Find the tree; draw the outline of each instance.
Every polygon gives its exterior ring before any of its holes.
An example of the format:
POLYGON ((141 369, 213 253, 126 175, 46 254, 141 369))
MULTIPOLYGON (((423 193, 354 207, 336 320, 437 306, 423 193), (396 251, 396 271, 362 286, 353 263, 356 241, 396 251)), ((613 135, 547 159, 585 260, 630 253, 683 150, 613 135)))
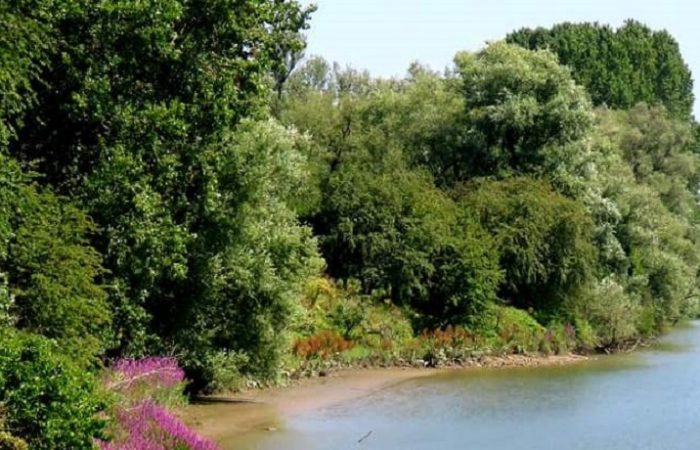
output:
POLYGON ((694 101, 692 75, 681 54, 676 40, 666 31, 655 31, 636 21, 630 20, 616 30, 608 26, 592 23, 563 23, 548 29, 522 29, 509 34, 505 40, 529 49, 547 49, 557 54, 561 63, 571 68, 576 81, 586 87, 595 105, 605 105, 612 108, 627 109, 640 102, 651 104, 662 103, 674 116, 686 119, 690 116, 694 101))
POLYGON ((591 242, 592 221, 582 204, 558 194, 546 182, 525 177, 517 177, 504 180, 476 182, 473 186, 464 186, 460 195, 462 205, 475 211, 484 227, 495 239, 504 276, 499 292, 500 297, 521 308, 531 308, 543 314, 561 313, 562 305, 588 287, 596 274, 595 248, 591 242))
POLYGON ((0 272, 5 291, 6 313, 14 326, 60 341, 65 353, 85 362, 94 362, 93 358, 103 352, 110 343, 110 316, 105 289, 98 283, 103 274, 100 255, 89 245, 89 237, 94 231, 94 225, 81 211, 65 199, 56 196, 48 190, 38 188, 30 177, 11 158, 0 155, 0 272))
POLYGON ((568 70, 559 66, 555 57, 547 51, 533 52, 502 43, 496 43, 477 53, 459 53, 455 59, 458 72, 463 82, 466 110, 464 121, 468 135, 465 146, 455 149, 446 164, 451 166, 455 181, 465 180, 471 176, 506 176, 510 174, 541 173, 575 155, 556 154, 557 161, 548 160, 548 154, 560 148, 568 153, 580 151, 574 144, 585 137, 592 125, 592 115, 588 98, 584 90, 575 84, 568 70))
MULTIPOLYGON (((59 194, 72 197, 95 220, 98 232, 92 242, 105 259, 118 353, 173 352, 187 353, 192 350, 180 336, 199 324, 186 321, 196 301, 209 302, 210 295, 257 298, 256 287, 222 276, 211 265, 226 257, 226 267, 246 267, 248 255, 240 248, 256 248, 262 235, 273 236, 288 231, 306 250, 290 254, 282 237, 259 255, 271 267, 268 282, 284 284, 288 274, 303 272, 312 241, 295 221, 288 192, 298 184, 279 182, 275 190, 267 190, 265 178, 246 178, 247 170, 269 176, 289 159, 299 158, 295 143, 278 145, 274 161, 236 151, 249 133, 238 128, 243 118, 262 121, 256 132, 262 141, 295 140, 265 121, 271 74, 283 66, 285 53, 304 47, 298 32, 305 27, 311 10, 293 1, 259 0, 168 0, 44 3, 51 19, 47 33, 53 44, 32 86, 36 100, 26 111, 24 124, 9 145, 10 152, 24 162, 30 162, 59 194), (261 191, 266 192, 267 217, 247 218, 245 212, 262 206, 261 191), (219 286, 225 278, 233 286, 219 286)), ((252 352, 250 370, 270 373, 269 367, 255 367, 270 346, 241 348, 248 344, 211 336, 210 348, 230 346, 252 352)), ((274 301, 262 303, 257 313, 239 317, 249 333, 268 333, 254 322, 267 308, 276 309, 274 301)))
POLYGON ((320 236, 321 247, 331 275, 341 279, 359 279, 365 293, 391 298, 396 304, 410 306, 425 316, 425 321, 440 325, 464 323, 473 318, 488 304, 495 300, 495 288, 501 278, 491 239, 473 220, 461 216, 455 204, 432 185, 430 178, 420 173, 400 168, 400 163, 390 164, 382 171, 367 163, 346 161, 331 177, 325 201, 316 221, 316 229, 320 236))

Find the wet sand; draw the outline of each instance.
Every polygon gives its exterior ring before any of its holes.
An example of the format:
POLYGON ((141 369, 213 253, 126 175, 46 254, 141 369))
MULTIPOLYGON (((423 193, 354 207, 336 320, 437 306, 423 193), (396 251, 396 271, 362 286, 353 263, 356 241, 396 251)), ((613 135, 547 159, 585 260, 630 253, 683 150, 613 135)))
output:
POLYGON ((186 408, 182 415, 183 419, 200 433, 226 446, 238 441, 246 435, 252 435, 262 432, 274 431, 282 426, 284 419, 304 412, 316 410, 364 396, 404 381, 421 377, 429 377, 448 370, 474 370, 480 367, 496 368, 503 367, 528 367, 570 364, 589 359, 583 356, 568 355, 540 357, 534 356, 510 355, 502 357, 486 357, 476 360, 471 360, 462 365, 446 368, 387 368, 351 369, 334 372, 325 377, 300 380, 289 386, 245 391, 236 395, 221 397, 208 397, 195 402, 186 408))

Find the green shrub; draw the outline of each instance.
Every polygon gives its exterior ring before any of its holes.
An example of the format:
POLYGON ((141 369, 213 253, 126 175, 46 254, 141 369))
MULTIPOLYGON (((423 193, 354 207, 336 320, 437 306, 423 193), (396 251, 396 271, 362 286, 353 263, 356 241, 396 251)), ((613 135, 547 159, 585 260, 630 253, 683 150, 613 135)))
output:
POLYGON ((242 370, 248 362, 248 357, 244 354, 231 351, 220 351, 211 355, 207 366, 210 370, 210 374, 206 377, 211 380, 209 383, 208 389, 215 392, 239 390, 244 387, 246 379, 242 372, 242 370))
POLYGON ((526 311, 512 307, 493 305, 486 311, 480 324, 479 331, 493 347, 499 347, 504 353, 522 353, 535 351, 539 350, 539 344, 546 330, 526 311))
POLYGON ((486 181, 464 187, 461 197, 463 205, 477 213, 484 227, 495 236, 500 260, 500 266, 504 273, 503 281, 500 286, 499 296, 513 305, 524 309, 532 308, 539 313, 557 314, 563 303, 578 295, 588 287, 596 268, 596 250, 592 243, 593 223, 583 205, 554 191, 550 184, 545 181, 528 177, 516 177, 497 181, 486 181))
POLYGON ((0 430, 0 450, 29 450, 27 443, 23 440, 0 430))
POLYGON ((589 351, 594 350, 597 346, 598 339, 594 329, 589 322, 584 319, 578 317, 574 319, 574 328, 575 330, 577 343, 580 350, 589 351))
POLYGON ((579 313, 593 328, 597 337, 597 346, 607 348, 619 345, 638 336, 638 325, 642 317, 642 308, 639 303, 629 296, 622 285, 616 279, 606 278, 598 283, 590 296, 580 308, 579 313))
POLYGON ((35 450, 77 450, 93 448, 93 439, 101 436, 105 423, 96 415, 105 407, 102 397, 97 391, 94 376, 58 355, 59 348, 50 341, 41 337, 4 329, 0 334, 0 402, 4 406, 7 431, 23 439, 35 450))

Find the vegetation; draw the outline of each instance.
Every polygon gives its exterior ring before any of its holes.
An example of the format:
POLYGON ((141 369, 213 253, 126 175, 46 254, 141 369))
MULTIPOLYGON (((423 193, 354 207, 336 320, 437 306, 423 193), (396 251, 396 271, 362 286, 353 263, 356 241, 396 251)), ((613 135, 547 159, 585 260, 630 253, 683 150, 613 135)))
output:
POLYGON ((529 49, 547 49, 556 54, 563 65, 569 66, 576 81, 587 89, 594 103, 618 109, 626 109, 642 102, 649 104, 661 103, 673 114, 685 120, 690 115, 694 100, 692 74, 681 56, 677 41, 665 30, 655 31, 636 21, 630 20, 618 29, 596 23, 565 23, 556 25, 551 28, 522 29, 509 34, 505 40, 529 49))
POLYGON ((655 336, 671 324, 698 313, 700 254, 698 125, 691 119, 692 79, 672 37, 631 21, 618 30, 595 24, 561 24, 549 30, 519 30, 479 51, 457 53, 454 66, 439 75, 415 63, 403 79, 381 79, 313 57, 300 64, 310 10, 291 0, 154 0, 144 1, 26 0, 0 6, 0 197, 0 449, 214 448, 180 423, 172 411, 184 402, 183 393, 238 389, 348 365, 391 364, 434 365, 465 362, 486 355, 608 350, 655 336))

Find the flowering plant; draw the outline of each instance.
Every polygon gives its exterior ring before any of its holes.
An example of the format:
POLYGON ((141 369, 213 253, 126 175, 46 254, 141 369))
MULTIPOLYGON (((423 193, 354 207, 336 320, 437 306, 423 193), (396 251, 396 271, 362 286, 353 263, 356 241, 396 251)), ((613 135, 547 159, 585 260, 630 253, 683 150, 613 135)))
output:
POLYGON ((198 435, 178 419, 168 408, 184 403, 182 392, 185 382, 185 375, 174 357, 150 357, 141 359, 122 359, 115 361, 104 377, 105 386, 119 398, 111 414, 114 421, 112 441, 97 441, 101 450, 214 450, 218 447, 212 442, 198 435))

